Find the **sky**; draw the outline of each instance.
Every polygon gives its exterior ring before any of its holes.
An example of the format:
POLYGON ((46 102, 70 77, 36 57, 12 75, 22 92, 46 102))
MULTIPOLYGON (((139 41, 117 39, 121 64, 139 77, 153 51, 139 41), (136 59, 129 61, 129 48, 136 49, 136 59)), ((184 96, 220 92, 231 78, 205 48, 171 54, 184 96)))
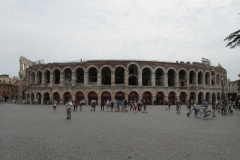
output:
POLYGON ((44 63, 84 60, 109 59, 128 59, 149 60, 168 61, 173 62, 180 61, 201 62, 202 58, 210 59, 212 65, 217 66, 219 62, 227 71, 228 78, 233 81, 238 79, 239 70, 240 48, 232 49, 226 48, 227 42, 223 40, 231 33, 240 29, 240 0, 164 0, 122 0, 118 1, 108 0, 23 0, 0 0, 0 53, 1 57, 0 74, 7 74, 11 76, 18 76, 20 66, 19 61, 21 55, 33 61, 44 59, 44 63))

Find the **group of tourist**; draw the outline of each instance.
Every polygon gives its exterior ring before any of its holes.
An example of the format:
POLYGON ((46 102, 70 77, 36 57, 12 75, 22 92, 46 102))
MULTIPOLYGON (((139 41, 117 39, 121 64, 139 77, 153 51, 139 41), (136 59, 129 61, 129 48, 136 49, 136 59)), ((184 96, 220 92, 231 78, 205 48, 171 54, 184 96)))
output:
MULTIPOLYGON (((101 101, 100 106, 101 106, 101 110, 99 111, 104 111, 104 109, 105 107, 107 112, 109 110, 112 112, 128 112, 128 108, 129 106, 131 112, 131 110, 135 111, 136 114, 137 112, 138 111, 142 111, 142 113, 147 113, 145 100, 141 101, 142 100, 132 100, 128 101, 124 100, 115 100, 117 99, 111 100, 113 99, 109 100, 109 99, 105 101, 101 101)), ((78 106, 80 107, 80 111, 82 111, 82 107, 85 103, 85 100, 78 101, 74 102, 69 99, 67 103, 66 104, 67 119, 71 119, 71 113, 72 109, 70 108, 74 107, 73 110, 73 111, 77 111, 78 106)), ((96 104, 97 104, 96 100, 92 100, 91 103, 91 111, 96 111, 96 104)), ((56 111, 57 103, 56 99, 54 102, 53 109, 54 113, 56 111)))

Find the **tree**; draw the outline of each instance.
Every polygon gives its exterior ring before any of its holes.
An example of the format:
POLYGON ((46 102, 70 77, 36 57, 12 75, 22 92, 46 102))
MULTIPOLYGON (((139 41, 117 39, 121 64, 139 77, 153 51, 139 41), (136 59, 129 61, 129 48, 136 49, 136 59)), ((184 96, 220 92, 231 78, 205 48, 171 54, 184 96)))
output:
POLYGON ((232 33, 227 37, 223 40, 225 41, 228 40, 229 41, 226 47, 230 47, 230 49, 233 49, 237 47, 238 45, 240 48, 240 30, 238 30, 232 33))

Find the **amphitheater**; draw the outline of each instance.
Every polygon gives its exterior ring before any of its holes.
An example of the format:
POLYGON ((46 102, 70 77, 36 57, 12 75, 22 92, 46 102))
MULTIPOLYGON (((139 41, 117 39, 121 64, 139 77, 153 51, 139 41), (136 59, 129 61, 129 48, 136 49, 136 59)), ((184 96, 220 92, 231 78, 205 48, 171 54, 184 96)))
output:
MULTIPOLYGON (((148 105, 156 104, 161 105, 168 100, 175 104, 175 99, 179 99, 183 104, 188 100, 196 100, 201 104, 202 100, 205 99, 210 103, 221 97, 222 89, 221 80, 227 81, 227 73, 225 69, 220 66, 213 66, 209 63, 201 62, 166 62, 156 61, 134 60, 94 60, 67 62, 63 62, 43 63, 43 61, 33 62, 24 57, 20 56, 20 69, 19 74, 21 81, 19 97, 20 101, 24 100, 33 103, 35 99, 40 104, 45 104, 56 99, 59 104, 64 104, 69 98, 73 100, 80 100, 84 99, 89 104, 92 99, 99 101, 104 101, 107 99, 116 99, 121 100, 138 99, 145 100, 148 105)), ((224 89, 227 94, 227 88, 225 85, 224 89)))

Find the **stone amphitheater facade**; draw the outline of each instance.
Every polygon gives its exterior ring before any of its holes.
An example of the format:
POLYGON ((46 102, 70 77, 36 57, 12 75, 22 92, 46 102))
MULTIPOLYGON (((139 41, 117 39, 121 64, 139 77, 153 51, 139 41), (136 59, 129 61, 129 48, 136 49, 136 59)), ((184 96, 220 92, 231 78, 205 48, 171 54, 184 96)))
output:
MULTIPOLYGON (((221 79, 227 80, 227 73, 225 69, 219 66, 213 66, 197 62, 163 62, 155 61, 133 60, 93 60, 73 62, 39 64, 35 64, 23 57, 20 57, 20 63, 21 91, 19 96, 21 101, 23 99, 32 102, 37 99, 39 103, 44 104, 55 99, 61 104, 64 104, 70 98, 73 100, 79 100, 84 99, 88 103, 93 99, 100 101, 104 101, 107 99, 123 99, 127 100, 132 99, 144 99, 148 105, 155 104, 164 104, 165 101, 169 100, 173 103, 175 103, 175 99, 179 99, 184 103, 188 100, 195 100, 201 103, 203 99, 207 99, 210 103, 220 97, 222 92, 221 79)), ((227 93, 227 87, 225 87, 225 93, 227 93)))

